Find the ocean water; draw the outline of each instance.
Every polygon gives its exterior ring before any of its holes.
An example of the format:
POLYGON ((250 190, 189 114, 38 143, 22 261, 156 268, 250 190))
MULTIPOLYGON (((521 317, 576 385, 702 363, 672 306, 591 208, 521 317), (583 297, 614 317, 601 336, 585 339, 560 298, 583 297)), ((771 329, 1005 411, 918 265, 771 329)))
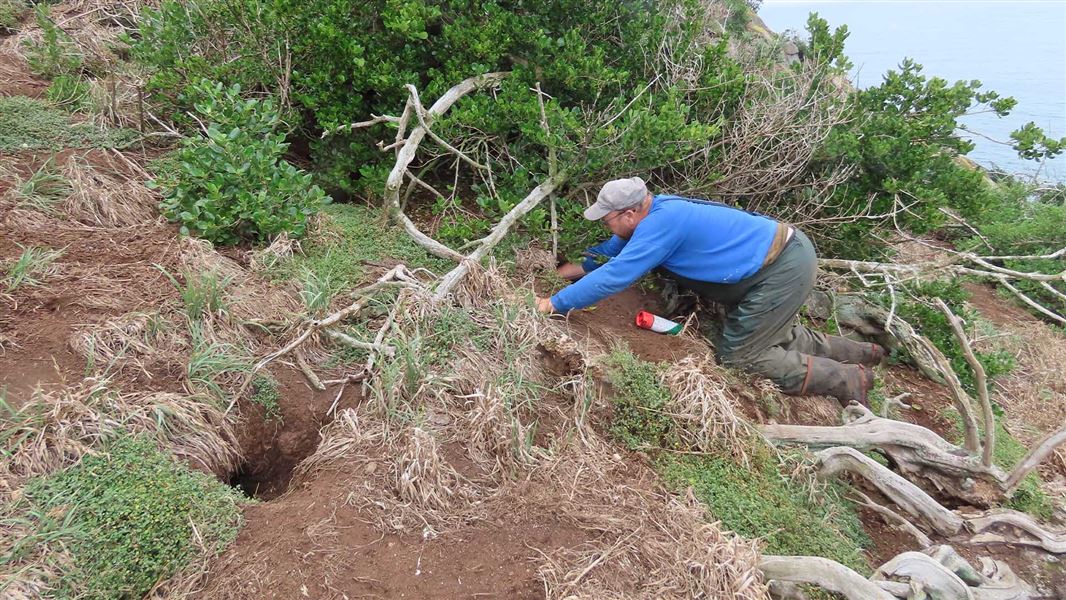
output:
POLYGON ((1009 116, 1001 119, 993 113, 968 115, 961 120, 967 127, 986 137, 971 136, 976 146, 968 156, 981 164, 1050 181, 1066 182, 1066 155, 1041 163, 1021 159, 1007 144, 1010 132, 1032 120, 1054 138, 1066 137, 1066 0, 764 0, 758 14, 774 32, 797 31, 806 38, 805 26, 809 12, 816 12, 833 27, 847 24, 850 34, 844 50, 854 64, 852 80, 859 88, 879 85, 886 71, 896 68, 906 56, 923 65, 926 76, 939 76, 949 81, 977 79, 985 88, 1019 100, 1009 116))

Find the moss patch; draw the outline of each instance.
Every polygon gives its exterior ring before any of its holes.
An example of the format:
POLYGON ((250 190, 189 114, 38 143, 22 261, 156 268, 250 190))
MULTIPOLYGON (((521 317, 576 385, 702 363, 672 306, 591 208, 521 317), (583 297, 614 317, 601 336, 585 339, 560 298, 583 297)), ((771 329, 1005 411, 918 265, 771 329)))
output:
POLYGON ((60 150, 66 148, 112 147, 125 148, 137 138, 137 132, 125 129, 101 129, 87 123, 72 123, 68 114, 40 100, 17 96, 0 98, 0 152, 16 152, 22 150, 60 150))
POLYGON ((246 501, 239 493, 201 473, 195 472, 159 450, 151 440, 141 437, 125 437, 114 441, 100 454, 86 457, 70 468, 30 482, 25 491, 31 514, 64 515, 63 520, 69 527, 67 547, 74 559, 64 571, 55 591, 57 598, 140 598, 159 581, 173 575, 198 553, 197 538, 212 552, 218 553, 236 537, 240 521, 239 503, 246 501))
POLYGON ((810 496, 803 485, 790 481, 778 472, 776 464, 766 452, 760 452, 749 469, 724 457, 663 454, 656 461, 656 467, 669 487, 679 491, 691 487, 696 496, 709 507, 711 518, 721 521, 724 527, 748 538, 763 538, 766 542, 765 552, 769 554, 818 556, 835 560, 861 572, 870 572, 861 550, 870 544, 861 522, 850 503, 840 497, 843 486, 831 485, 810 496))

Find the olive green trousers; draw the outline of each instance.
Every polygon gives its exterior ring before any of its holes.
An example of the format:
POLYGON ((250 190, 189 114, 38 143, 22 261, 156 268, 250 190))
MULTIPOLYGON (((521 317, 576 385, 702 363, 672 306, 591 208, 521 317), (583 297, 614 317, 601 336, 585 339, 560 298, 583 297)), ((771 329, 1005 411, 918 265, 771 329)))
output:
POLYGON ((793 235, 776 259, 750 277, 732 284, 709 283, 669 274, 682 288, 691 290, 703 298, 723 305, 727 309, 720 333, 713 341, 720 364, 748 371, 769 378, 786 393, 797 393, 802 389, 807 373, 807 355, 826 356, 830 355, 829 336, 798 323, 797 314, 813 288, 817 271, 817 256, 812 243, 804 233, 795 228, 793 235))

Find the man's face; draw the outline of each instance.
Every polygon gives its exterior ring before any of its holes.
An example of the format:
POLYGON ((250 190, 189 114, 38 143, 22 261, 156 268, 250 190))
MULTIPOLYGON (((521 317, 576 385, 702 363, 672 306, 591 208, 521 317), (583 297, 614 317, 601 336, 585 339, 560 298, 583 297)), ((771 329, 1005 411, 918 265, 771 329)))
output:
POLYGON ((606 215, 601 220, 607 226, 612 233, 623 239, 629 240, 640 220, 637 217, 639 207, 619 211, 612 211, 606 215))

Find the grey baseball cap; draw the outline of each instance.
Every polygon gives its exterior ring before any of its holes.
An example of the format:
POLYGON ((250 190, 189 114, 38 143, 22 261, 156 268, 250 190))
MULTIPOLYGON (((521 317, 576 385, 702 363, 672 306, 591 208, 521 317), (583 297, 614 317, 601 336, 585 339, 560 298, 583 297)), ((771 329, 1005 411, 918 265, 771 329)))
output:
POLYGON ((619 179, 610 181, 604 185, 598 194, 596 201, 584 211, 584 217, 588 220, 599 220, 612 211, 629 209, 634 207, 644 200, 649 192, 645 183, 640 177, 631 177, 633 178, 619 179))

